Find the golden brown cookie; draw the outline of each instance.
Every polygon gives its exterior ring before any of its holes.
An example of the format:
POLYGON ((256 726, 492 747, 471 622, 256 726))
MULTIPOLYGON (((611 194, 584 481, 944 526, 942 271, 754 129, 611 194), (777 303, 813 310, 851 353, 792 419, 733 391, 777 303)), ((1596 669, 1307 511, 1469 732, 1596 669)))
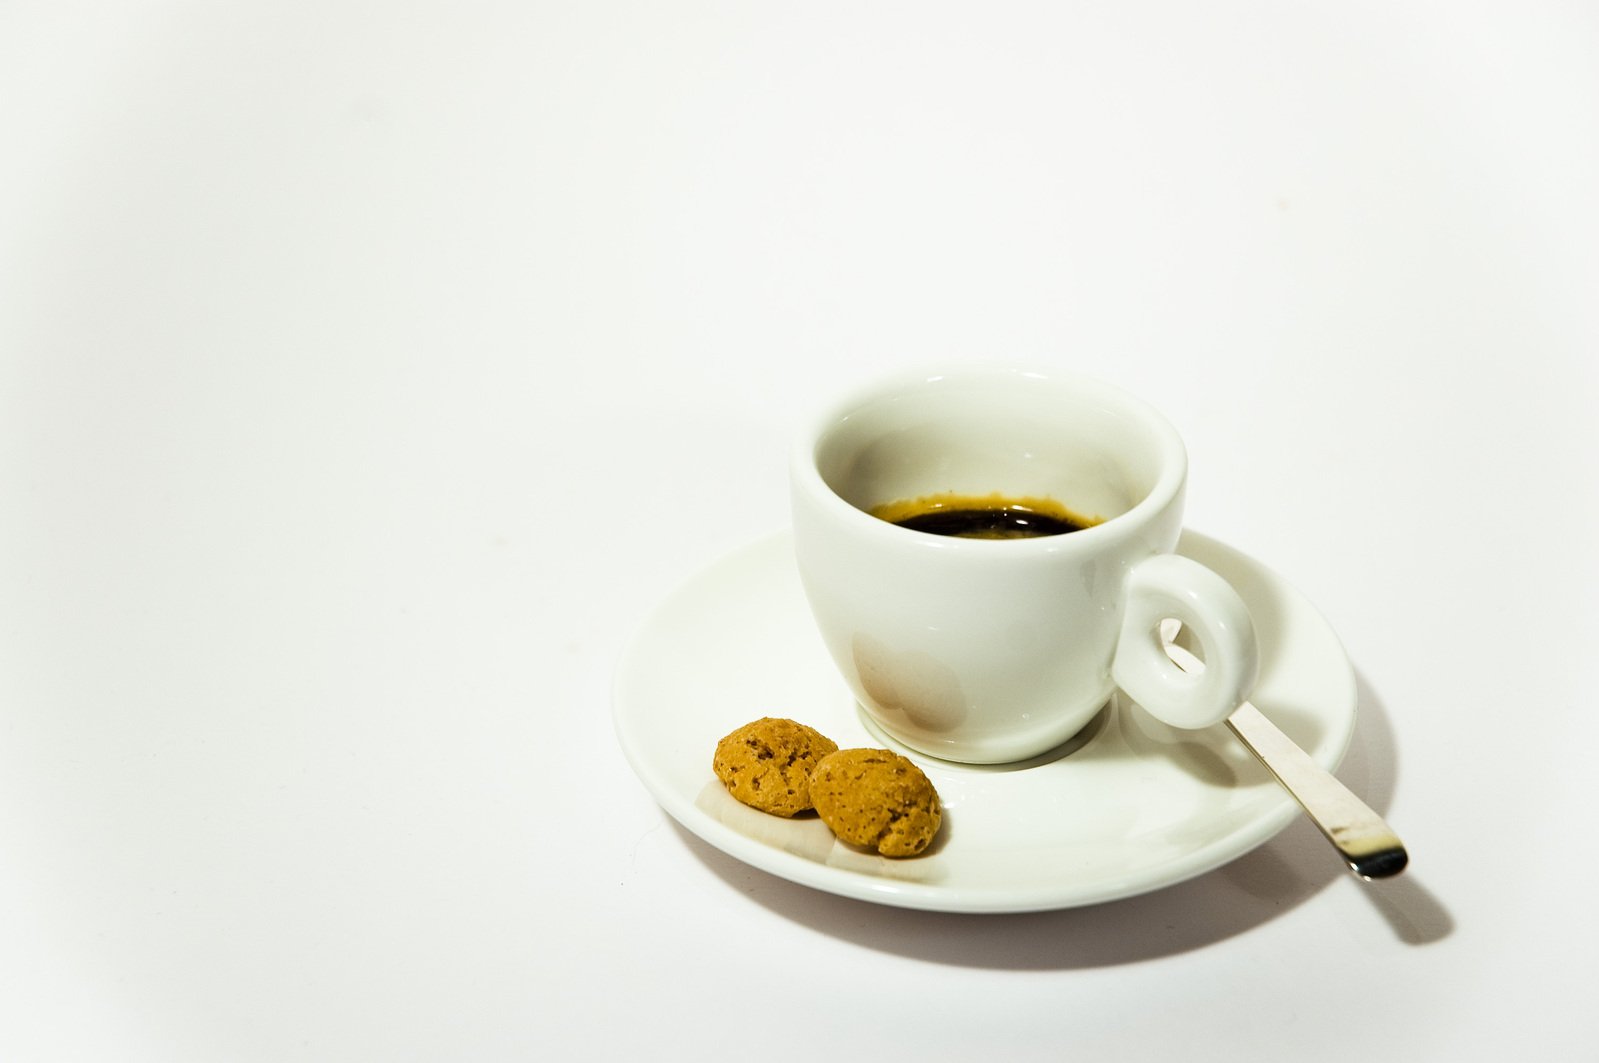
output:
POLYGON ((789 719, 767 717, 745 725, 722 738, 715 749, 712 770, 737 800, 760 810, 784 817, 812 808, 808 784, 809 775, 819 760, 837 750, 837 744, 815 730, 789 719))
POLYGON ((810 777, 810 798, 823 821, 841 840, 873 849, 888 857, 912 856, 924 851, 939 829, 942 817, 941 804, 934 786, 918 766, 905 757, 883 749, 847 749, 823 757, 810 777))

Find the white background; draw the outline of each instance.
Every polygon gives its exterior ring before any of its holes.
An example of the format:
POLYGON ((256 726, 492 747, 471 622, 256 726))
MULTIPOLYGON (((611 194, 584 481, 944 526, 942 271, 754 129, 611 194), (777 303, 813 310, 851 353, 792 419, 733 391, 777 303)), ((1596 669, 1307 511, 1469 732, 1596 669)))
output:
POLYGON ((523 3, 10 3, 0 6, 0 1057, 9 1060, 490 1060, 543 1058, 1348 1059, 1594 1058, 1594 872, 1596 428, 1599 405, 1599 14, 1588 4, 1042 3, 523 3), (936 358, 1018 356, 1094 373, 1165 409, 1191 448, 1190 524, 1283 572, 1339 630, 1360 678, 1361 720, 1341 777, 1391 818, 1413 852, 1407 876, 1375 887, 1352 880, 1305 822, 1225 869, 1170 890, 1097 908, 1000 918, 914 913, 824 895, 744 867, 671 825, 628 770, 611 732, 608 685, 630 630, 662 595, 710 561, 785 524, 784 446, 803 415, 859 377, 936 358))

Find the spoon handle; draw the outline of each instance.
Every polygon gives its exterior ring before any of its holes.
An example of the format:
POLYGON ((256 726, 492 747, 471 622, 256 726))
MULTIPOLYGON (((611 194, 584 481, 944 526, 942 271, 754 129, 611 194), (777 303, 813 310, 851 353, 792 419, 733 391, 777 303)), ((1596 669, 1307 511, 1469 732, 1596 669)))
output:
MULTIPOLYGON (((1368 881, 1398 875, 1409 861, 1405 847, 1386 821, 1319 765, 1247 700, 1226 721, 1229 728, 1295 799, 1326 838, 1340 853, 1356 876, 1368 881)), ((1186 671, 1202 670, 1203 662, 1177 643, 1168 643, 1166 648, 1173 661, 1186 671)))

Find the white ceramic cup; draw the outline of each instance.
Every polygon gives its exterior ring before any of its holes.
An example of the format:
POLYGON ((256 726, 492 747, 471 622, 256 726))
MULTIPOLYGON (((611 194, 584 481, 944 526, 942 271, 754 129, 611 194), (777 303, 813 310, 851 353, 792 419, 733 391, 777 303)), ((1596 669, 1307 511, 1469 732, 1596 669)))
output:
POLYGON ((967 763, 1005 763, 1044 754, 1074 736, 1105 706, 1117 686, 1164 723, 1183 728, 1205 727, 1224 719, 1247 697, 1257 674, 1255 629, 1240 595, 1213 571, 1173 553, 1180 531, 1188 458, 1176 430, 1148 404, 1100 382, 1052 371, 970 366, 901 376, 861 390, 828 410, 797 442, 791 466, 794 544, 801 580, 823 638, 845 680, 872 721, 891 738, 928 755, 967 763), (1064 535, 1007 540, 961 538, 910 530, 868 514, 875 505, 942 493, 1049 497, 1102 522, 1064 535), (1182 672, 1166 656, 1157 628, 1168 617, 1189 627, 1207 667, 1198 674, 1182 672))

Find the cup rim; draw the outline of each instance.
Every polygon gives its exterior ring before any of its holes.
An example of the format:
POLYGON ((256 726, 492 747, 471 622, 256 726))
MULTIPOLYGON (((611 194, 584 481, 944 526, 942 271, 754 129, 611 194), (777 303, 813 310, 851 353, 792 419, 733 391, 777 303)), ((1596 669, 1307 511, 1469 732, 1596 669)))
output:
POLYGON ((1187 453, 1182 438, 1170 421, 1150 403, 1103 379, 1073 371, 1011 363, 955 362, 934 364, 884 375, 852 388, 809 419, 791 449, 791 477, 795 486, 817 499, 821 505, 862 534, 886 537, 884 541, 937 550, 984 553, 996 559, 1095 549, 1105 539, 1132 533, 1164 511, 1183 489, 1187 473, 1187 453), (889 395, 955 378, 1022 379, 1049 385, 1066 385, 1135 414, 1150 429, 1160 450, 1161 466, 1155 485, 1127 511, 1069 535, 993 540, 936 535, 901 527, 870 515, 843 498, 824 480, 817 466, 817 452, 828 433, 846 420, 851 412, 889 395))

